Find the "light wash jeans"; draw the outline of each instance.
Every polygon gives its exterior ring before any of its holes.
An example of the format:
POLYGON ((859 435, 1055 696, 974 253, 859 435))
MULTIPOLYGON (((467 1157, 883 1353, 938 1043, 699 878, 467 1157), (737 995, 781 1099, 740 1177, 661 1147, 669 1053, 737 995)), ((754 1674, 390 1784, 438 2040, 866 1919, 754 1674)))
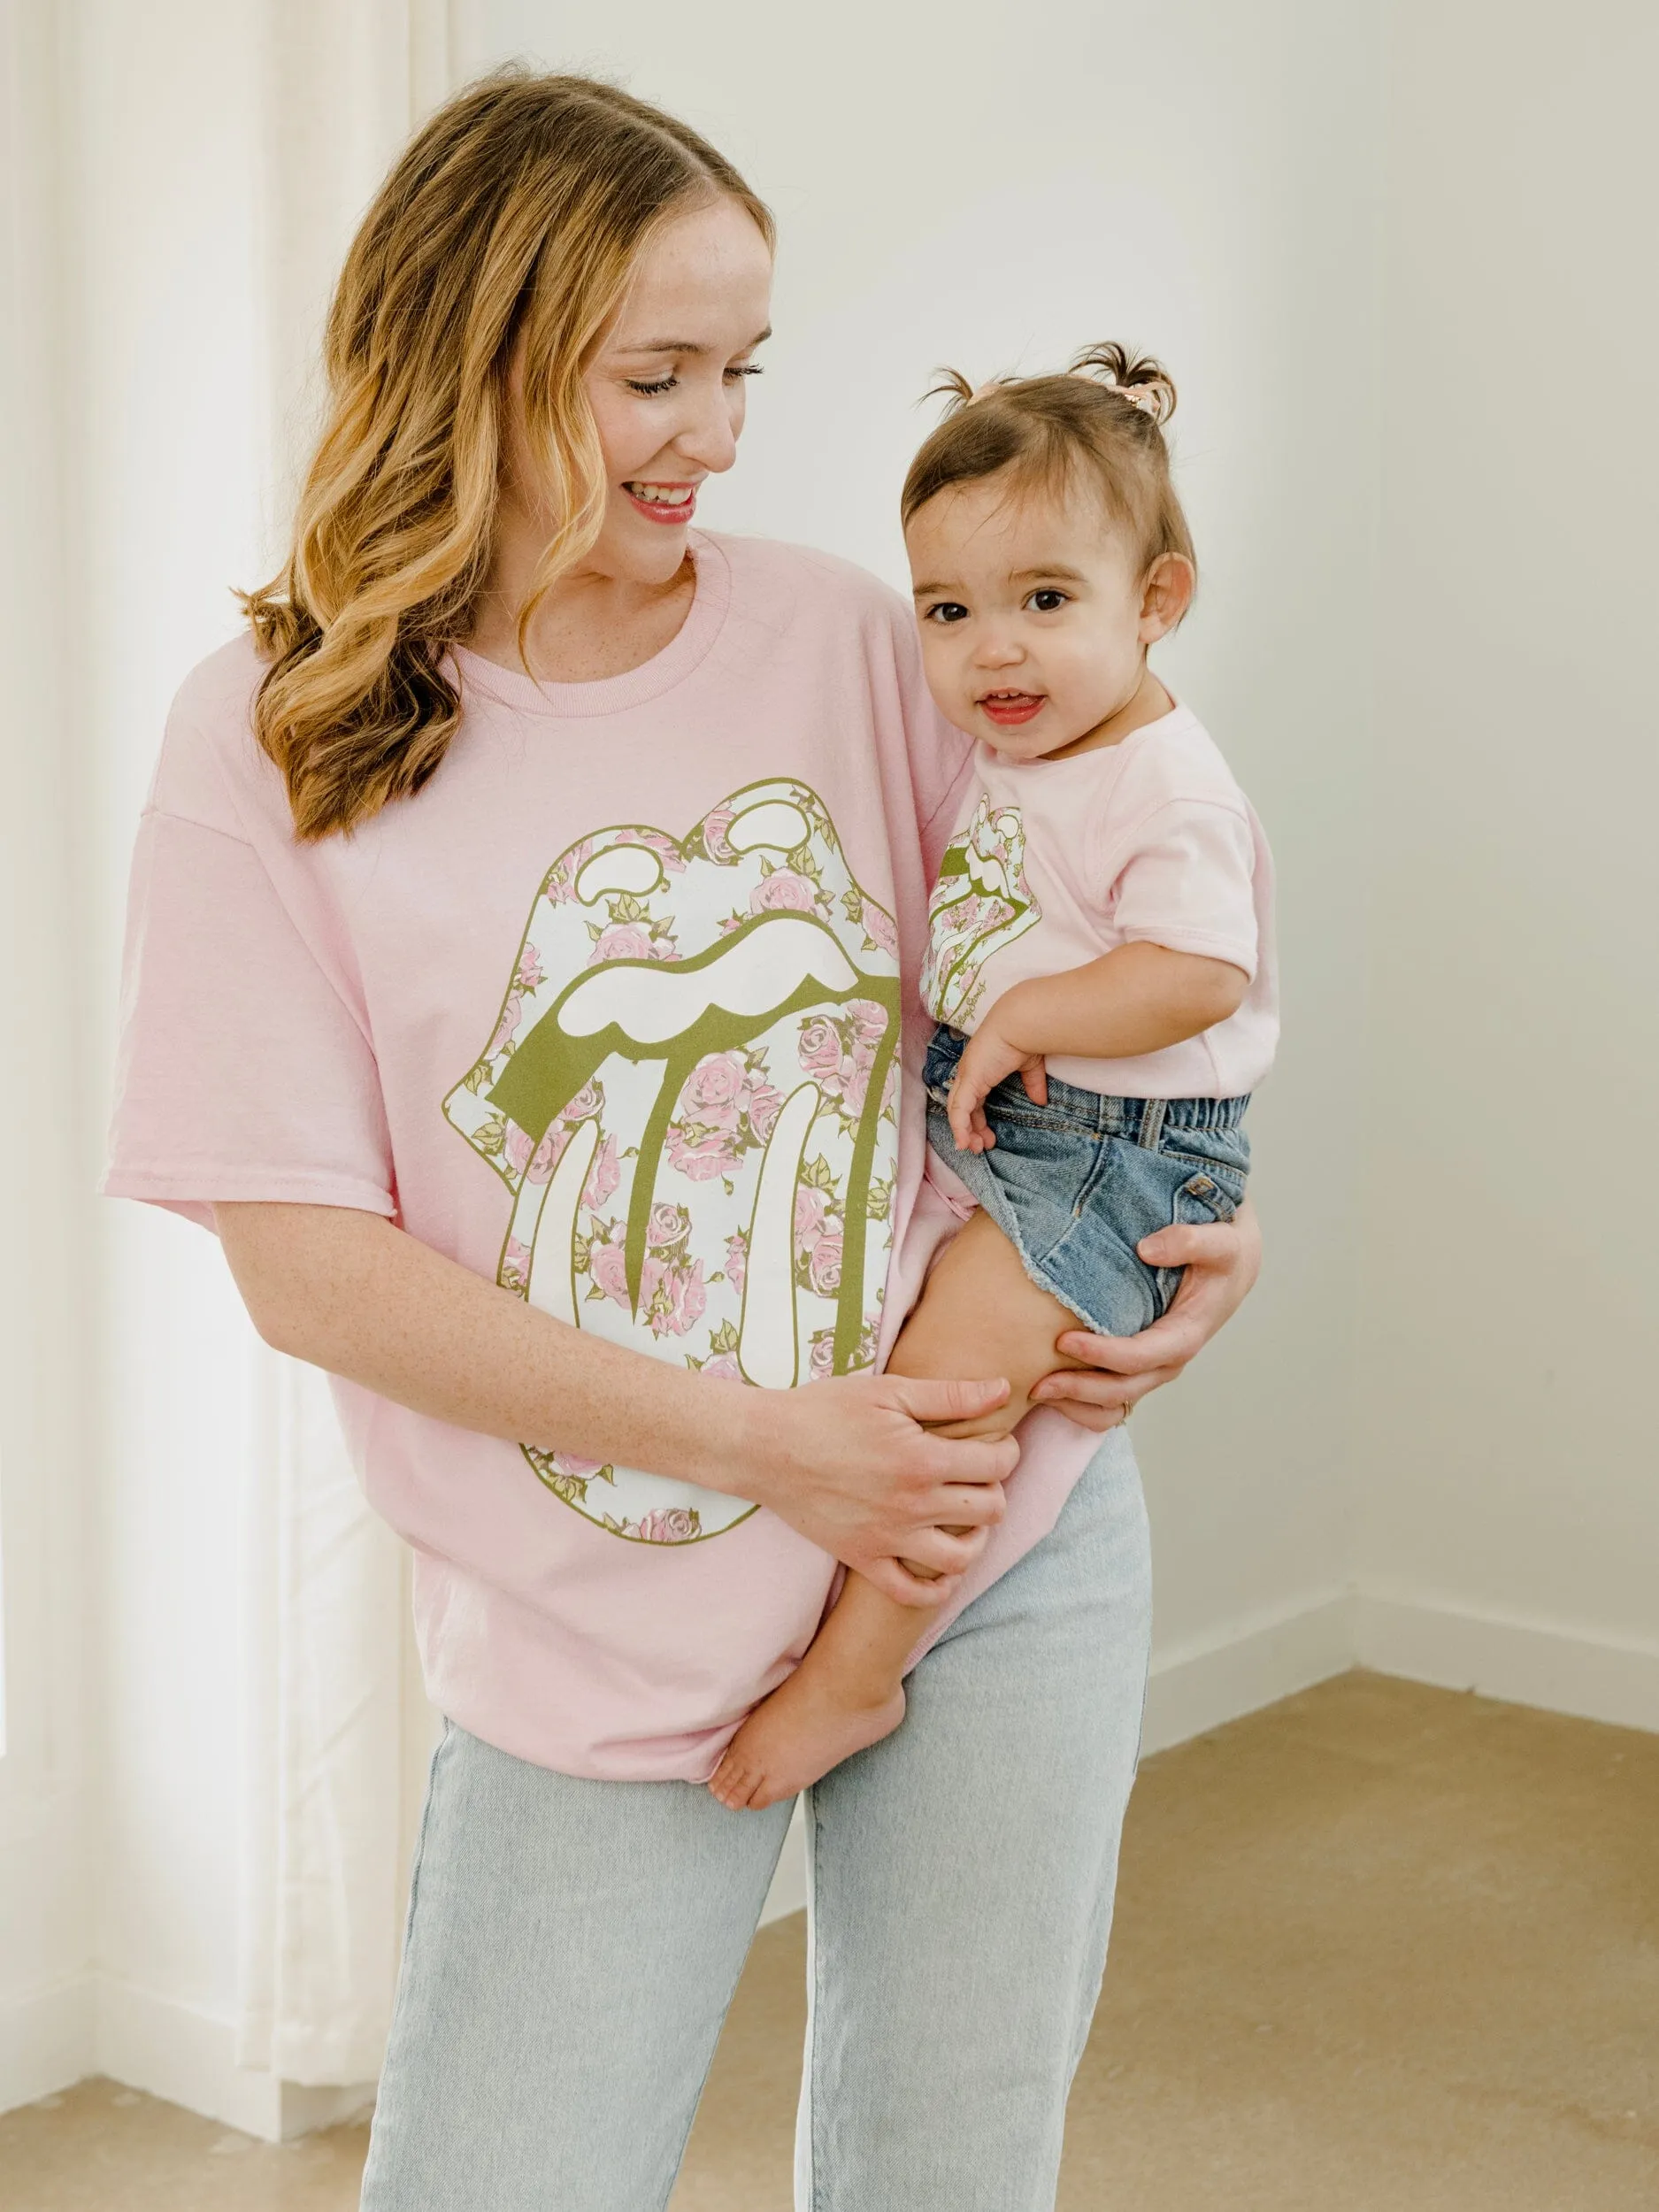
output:
MULTIPOLYGON (((1052 2212, 1067 2093, 1090 2023, 1104 1962, 1121 1823, 1137 1759, 1149 1632, 1149 1556, 1139 1476, 1123 1431, 1107 1437, 1048 1536, 963 1612, 911 1674, 908 1717, 896 1733, 826 1776, 809 1798, 810 2019, 797 2136, 796 2212, 1052 2212)), ((520 1762, 450 1726, 435 1755, 415 1876, 406 1953, 361 2200, 365 2212, 661 2212, 668 2200, 711 2057, 779 1855, 791 1807, 732 1814, 701 1786, 572 1778, 520 1762)))

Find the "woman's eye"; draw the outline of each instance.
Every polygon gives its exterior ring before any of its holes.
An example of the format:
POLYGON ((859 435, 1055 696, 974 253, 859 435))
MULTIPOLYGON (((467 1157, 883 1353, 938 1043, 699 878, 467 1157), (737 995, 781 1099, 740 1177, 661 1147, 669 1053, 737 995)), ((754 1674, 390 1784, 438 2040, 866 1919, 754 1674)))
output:
POLYGON ((764 373, 762 365, 750 363, 737 365, 728 367, 725 373, 727 382, 745 378, 758 376, 764 373))
POLYGON ((665 393, 675 387, 679 380, 674 375, 671 374, 657 381, 648 381, 627 379, 629 388, 642 396, 657 396, 665 393))
POLYGON ((1033 593, 1026 603, 1036 611, 1045 613, 1055 611, 1069 602, 1069 595, 1054 588, 1043 588, 1033 593))
POLYGON ((927 609, 925 619, 943 624, 955 623, 968 618, 969 610, 959 603, 937 603, 927 609))

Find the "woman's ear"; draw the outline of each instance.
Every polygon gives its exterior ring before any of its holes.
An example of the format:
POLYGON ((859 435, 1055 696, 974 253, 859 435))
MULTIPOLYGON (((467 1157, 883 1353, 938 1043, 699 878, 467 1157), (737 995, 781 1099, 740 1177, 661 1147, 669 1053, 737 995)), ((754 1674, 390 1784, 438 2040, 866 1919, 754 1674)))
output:
POLYGON ((1194 595, 1196 578, 1193 563, 1183 555, 1167 552, 1157 558, 1148 571, 1143 585, 1139 634, 1141 643, 1150 645, 1174 629, 1184 617, 1194 595))

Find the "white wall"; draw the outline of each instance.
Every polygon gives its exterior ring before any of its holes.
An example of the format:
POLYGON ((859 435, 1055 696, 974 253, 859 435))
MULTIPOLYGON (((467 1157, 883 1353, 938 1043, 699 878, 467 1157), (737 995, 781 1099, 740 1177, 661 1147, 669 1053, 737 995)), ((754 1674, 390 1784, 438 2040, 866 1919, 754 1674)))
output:
POLYGON ((1350 1576, 1348 1379, 1356 1189, 1351 1117, 1359 1067, 1362 875, 1352 842, 1369 764, 1375 475, 1373 195, 1381 135, 1377 12, 1307 0, 1201 0, 1172 9, 1061 0, 1033 14, 971 0, 947 10, 856 0, 833 12, 736 0, 710 19, 671 0, 637 0, 601 31, 537 0, 482 0, 468 69, 514 55, 607 73, 689 118, 742 166, 781 221, 775 329, 737 471, 704 497, 710 524, 818 542, 905 581, 895 507, 904 465, 933 416, 914 404, 941 361, 974 375, 1057 364, 1087 340, 1123 336, 1161 352, 1179 382, 1178 463, 1206 578, 1197 610, 1167 665, 1227 749, 1267 820, 1280 863, 1289 1029, 1281 1066, 1254 1118, 1274 1253, 1266 1288, 1184 1390, 1146 1411, 1138 1428, 1156 1526, 1159 1652, 1166 1662, 1233 1639, 1243 1626, 1321 1603, 1350 1576))
POLYGON ((1385 490, 1372 963, 1359 1437, 1365 1578, 1380 1598, 1563 1632, 1558 1695, 1600 1647, 1630 1646, 1628 1717, 1659 1726, 1659 1436, 1654 1399, 1659 1191, 1642 1148, 1659 1086, 1655 830, 1659 790, 1653 662, 1659 478, 1652 369, 1659 341, 1652 248, 1659 173, 1650 102, 1659 74, 1659 13, 1635 0, 1594 0, 1565 18, 1539 0, 1401 0, 1394 13, 1382 372, 1385 490))

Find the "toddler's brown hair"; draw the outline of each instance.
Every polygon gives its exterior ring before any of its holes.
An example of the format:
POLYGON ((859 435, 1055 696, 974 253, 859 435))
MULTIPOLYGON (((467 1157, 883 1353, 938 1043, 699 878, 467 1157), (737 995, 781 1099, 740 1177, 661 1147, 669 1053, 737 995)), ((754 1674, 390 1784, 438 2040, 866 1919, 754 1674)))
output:
POLYGON ((1159 362, 1114 342, 1084 349, 1064 373, 993 380, 975 389, 956 372, 947 370, 927 396, 949 396, 950 411, 917 452, 903 485, 900 511, 905 526, 929 501, 952 487, 1009 472, 1013 483, 1064 492, 1083 470, 1094 479, 1110 518, 1126 530, 1137 548, 1142 575, 1164 554, 1179 555, 1197 569, 1191 533, 1172 482, 1164 426, 1177 406, 1174 382, 1159 362))

